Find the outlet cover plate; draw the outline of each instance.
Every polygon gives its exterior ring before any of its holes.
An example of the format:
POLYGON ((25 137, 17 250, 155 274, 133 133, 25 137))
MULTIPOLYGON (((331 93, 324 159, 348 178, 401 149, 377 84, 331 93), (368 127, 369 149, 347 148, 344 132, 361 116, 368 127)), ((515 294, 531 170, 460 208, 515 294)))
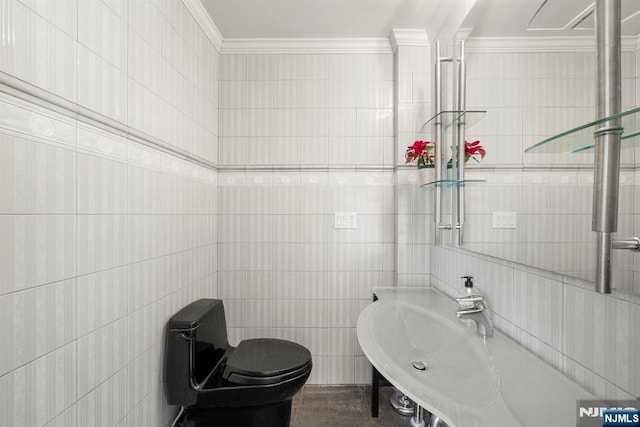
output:
POLYGON ((357 212, 335 212, 334 221, 334 228, 339 229, 357 229, 357 212))
POLYGON ((516 223, 516 212, 493 212, 493 229, 513 229, 517 228, 516 223))

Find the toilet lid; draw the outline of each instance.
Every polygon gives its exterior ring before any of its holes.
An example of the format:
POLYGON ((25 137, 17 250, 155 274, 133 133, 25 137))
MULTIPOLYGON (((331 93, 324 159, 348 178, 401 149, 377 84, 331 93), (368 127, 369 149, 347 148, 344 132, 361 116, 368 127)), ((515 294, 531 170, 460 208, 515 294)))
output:
POLYGON ((233 352, 227 362, 223 375, 224 379, 234 383, 243 384, 269 384, 282 381, 299 375, 311 368, 311 355, 308 349, 303 346, 293 342, 277 339, 249 339, 241 342, 233 352))

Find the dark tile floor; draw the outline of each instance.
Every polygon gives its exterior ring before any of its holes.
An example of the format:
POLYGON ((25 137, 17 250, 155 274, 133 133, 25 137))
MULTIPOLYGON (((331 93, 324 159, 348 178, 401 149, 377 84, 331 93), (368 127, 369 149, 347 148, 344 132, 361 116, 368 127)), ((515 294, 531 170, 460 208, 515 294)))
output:
POLYGON ((293 400, 291 420, 291 427, 410 427, 410 417, 405 417, 398 414, 393 410, 389 402, 390 395, 394 391, 392 387, 380 387, 380 395, 379 418, 371 418, 371 386, 313 386, 307 385, 299 392, 293 400))

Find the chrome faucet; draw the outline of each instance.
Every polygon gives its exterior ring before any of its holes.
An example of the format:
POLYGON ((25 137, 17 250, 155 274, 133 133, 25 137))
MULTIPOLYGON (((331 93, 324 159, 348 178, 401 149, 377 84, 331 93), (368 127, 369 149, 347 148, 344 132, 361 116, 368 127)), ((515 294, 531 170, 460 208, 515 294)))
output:
POLYGON ((473 305, 467 309, 467 307, 457 310, 456 314, 458 318, 469 319, 475 322, 477 326, 477 330, 480 335, 484 337, 493 335, 494 329, 492 314, 482 295, 470 295, 462 297, 456 298, 457 302, 466 306, 473 305))

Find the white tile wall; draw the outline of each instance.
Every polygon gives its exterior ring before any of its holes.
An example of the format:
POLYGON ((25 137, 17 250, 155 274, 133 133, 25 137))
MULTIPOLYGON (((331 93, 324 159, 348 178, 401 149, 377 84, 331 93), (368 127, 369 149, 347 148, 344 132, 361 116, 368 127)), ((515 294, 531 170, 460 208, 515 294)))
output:
MULTIPOLYGON (((309 383, 365 383, 371 373, 357 345, 354 330, 358 312, 370 300, 373 287, 396 282, 395 267, 396 177, 382 168, 395 164, 393 96, 393 68, 389 54, 323 55, 279 55, 223 55, 221 60, 220 161, 229 166, 269 165, 275 168, 274 172, 232 172, 220 174, 219 184, 219 282, 221 297, 226 298, 227 314, 233 323, 232 338, 238 340, 259 334, 276 337, 284 327, 297 342, 309 346, 314 358, 314 368, 309 383), (333 213, 350 210, 358 213, 358 229, 334 229, 333 213), (381 169, 377 171, 332 169, 365 165, 381 169), (306 171, 308 166, 329 167, 329 173, 306 171), (274 127, 261 126, 264 116, 274 127), (243 153, 253 145, 250 158, 243 153)), ((419 234, 428 228, 419 221, 428 219, 431 212, 422 193, 417 191, 410 196, 418 200, 415 210, 417 234, 411 243, 413 259, 420 260, 405 271, 408 280, 424 284, 429 265, 419 258, 426 253, 430 238, 419 234)), ((407 189, 413 192, 417 184, 414 173, 405 173, 401 179, 407 189)), ((408 70, 411 79, 413 71, 425 74, 426 60, 408 70)), ((409 53, 425 59, 418 48, 409 53)), ((412 204, 407 214, 414 216, 412 204)))
POLYGON ((15 426, 43 425, 56 416, 62 413, 75 402, 77 373, 76 366, 76 344, 73 342, 68 345, 59 348, 14 370, 0 378, 0 389, 2 393, 3 422, 15 426))
POLYGON ((127 15, 120 15, 104 2, 93 2, 79 1, 74 12, 78 14, 78 42, 86 48, 102 58, 119 70, 126 71, 128 58, 127 41, 128 32, 127 15))
MULTIPOLYGON (((260 331, 271 337, 282 327, 311 349, 314 359, 314 370, 310 379, 312 383, 361 383, 367 374, 356 376, 356 364, 361 374, 365 362, 357 360, 354 326, 359 310, 370 298, 373 286, 395 283, 395 177, 382 169, 395 164, 393 63, 391 54, 261 54, 257 55, 223 55, 221 59, 220 162, 225 165, 242 167, 269 166, 275 169, 273 173, 246 172, 221 174, 219 192, 220 288, 237 314, 232 337, 240 340, 260 331), (358 212, 358 230, 334 230, 333 213, 342 211, 358 212), (259 319, 249 314, 256 303, 264 310, 259 319), (260 275, 260 283, 251 283, 249 275, 260 275), (328 168, 329 172, 314 172, 310 167, 328 168), (359 166, 372 167, 373 171, 358 171, 359 166)), ((417 237, 416 254, 425 252, 428 237, 417 237)), ((419 277, 425 278, 426 269, 419 269, 419 277)))
POLYGON ((393 256, 393 228, 394 194, 393 172, 375 171, 315 172, 303 170, 278 170, 271 172, 220 172, 219 179, 219 294, 224 300, 231 338, 234 342, 254 336, 284 336, 310 347, 315 363, 310 383, 355 383, 355 324, 361 300, 369 301, 373 287, 385 282, 383 277, 393 277, 393 256), (334 230, 334 211, 358 211, 358 230, 334 230))
POLYGON ((77 6, 75 1, 64 1, 55 7, 47 2, 33 1, 21 3, 16 0, 4 0, 2 4, 3 22, 3 39, 8 41, 0 58, 0 68, 8 73, 73 101, 77 98, 76 86, 78 71, 76 66, 77 52, 76 31, 75 27, 77 6), (54 50, 57 55, 49 55, 54 50))
MULTIPOLYGON (((0 410, 4 424, 20 426, 128 425, 167 425, 176 410, 166 406, 161 373, 163 326, 170 315, 195 298, 217 296, 217 185, 216 172, 156 150, 105 126, 99 128, 4 94, 0 98, 0 245, 0 338, 5 344, 0 352, 0 410)), ((4 72, 143 134, 215 163, 217 159, 218 54, 181 2, 3 0, 1 6, 5 47, 0 55, 0 69, 4 72)))
POLYGON ((323 54, 311 55, 277 54, 235 55, 222 55, 220 82, 220 163, 227 165, 300 166, 364 165, 380 167, 393 165, 393 70, 391 54, 323 54))

